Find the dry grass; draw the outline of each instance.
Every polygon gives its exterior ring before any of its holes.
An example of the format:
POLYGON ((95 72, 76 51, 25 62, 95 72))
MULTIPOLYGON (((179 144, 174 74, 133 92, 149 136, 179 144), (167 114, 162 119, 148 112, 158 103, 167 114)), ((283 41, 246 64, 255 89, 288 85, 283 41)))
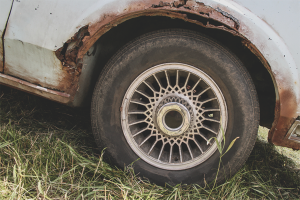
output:
POLYGON ((125 170, 118 169, 103 162, 101 150, 97 149, 92 136, 89 120, 89 110, 71 108, 34 96, 5 87, 0 85, 0 194, 0 199, 247 199, 251 198, 274 199, 300 199, 299 189, 300 185, 299 176, 299 152, 286 148, 276 147, 267 143, 266 138, 268 129, 260 128, 257 142, 245 166, 232 178, 223 184, 213 188, 207 186, 203 188, 196 185, 182 185, 161 187, 150 183, 146 180, 135 175, 132 166, 127 166, 125 170))

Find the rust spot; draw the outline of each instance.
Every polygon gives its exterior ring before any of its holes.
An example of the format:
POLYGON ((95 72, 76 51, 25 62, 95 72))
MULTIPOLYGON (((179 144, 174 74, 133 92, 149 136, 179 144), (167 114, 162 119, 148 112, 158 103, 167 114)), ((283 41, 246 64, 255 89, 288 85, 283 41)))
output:
POLYGON ((3 38, 1 38, 0 45, 0 72, 3 72, 4 66, 4 50, 3 52, 4 47, 2 43, 3 38))
POLYGON ((272 143, 279 146, 289 147, 291 148, 300 150, 300 143, 290 140, 286 137, 285 137, 289 129, 295 121, 297 117, 297 115, 296 111, 297 105, 296 100, 294 95, 291 91, 285 90, 281 91, 280 92, 280 101, 278 100, 276 101, 275 112, 275 116, 274 121, 272 127, 269 132, 268 137, 269 144, 270 143, 272 143))
POLYGON ((235 28, 238 29, 239 29, 240 25, 239 20, 230 14, 222 10, 218 7, 217 7, 216 11, 217 11, 228 18, 235 22, 235 28))
POLYGON ((191 1, 182 0, 174 1, 161 1, 153 0, 148 2, 141 1, 137 1, 128 6, 123 13, 107 13, 100 16, 97 22, 88 26, 88 31, 90 35, 85 37, 82 39, 83 45, 79 49, 77 57, 79 59, 83 58, 83 56, 94 43, 104 34, 112 28, 130 19, 135 18, 142 16, 163 16, 180 19, 192 23, 208 28, 212 28, 224 30, 238 36, 243 37, 242 35, 238 33, 239 23, 234 17, 227 13, 219 9, 219 11, 202 3, 191 1), (187 14, 191 14, 195 15, 200 16, 209 20, 213 20, 224 25, 215 25, 211 22, 207 21, 206 25, 197 20, 188 18, 187 14))
POLYGON ((82 66, 82 59, 77 56, 80 48, 83 44, 82 39, 83 41, 83 38, 90 35, 88 31, 88 25, 85 26, 79 29, 79 31, 60 48, 55 52, 55 54, 62 64, 62 68, 65 73, 64 74, 63 79, 58 86, 58 88, 63 88, 62 92, 63 91, 64 91, 68 93, 73 97, 75 94, 78 86, 77 86, 79 79, 79 75, 81 74, 82 66))
MULTIPOLYGON (((268 137, 268 142, 279 146, 288 147, 300 150, 300 143, 296 142, 285 137, 289 129, 295 121, 297 117, 297 112, 296 114, 297 107, 297 103, 295 95, 292 91, 279 89, 279 99, 276 100, 274 116, 274 120, 272 126, 273 127, 269 130, 268 137)), ((245 46, 255 55, 259 58, 262 63, 269 72, 273 79, 274 80, 279 80, 274 77, 271 69, 269 64, 261 53, 251 42, 247 40, 243 40, 242 43, 245 46)), ((285 84, 282 82, 280 82, 276 85, 285 84)))
POLYGON ((275 145, 292 148, 295 149, 300 150, 300 143, 296 142, 297 141, 290 140, 284 136, 287 134, 287 133, 292 124, 294 123, 295 119, 296 118, 289 118, 280 116, 277 122, 277 124, 276 128, 270 130, 269 133, 268 139, 270 143, 272 143, 275 145))
POLYGON ((167 6, 170 6, 171 4, 166 2, 160 1, 159 4, 153 4, 152 7, 155 8, 167 6))
POLYGON ((177 1, 174 1, 173 4, 174 7, 178 8, 182 6, 186 5, 187 0, 181 0, 177 1))
POLYGON ((184 0, 170 1, 163 1, 153 0, 148 2, 140 1, 136 1, 128 6, 122 13, 107 13, 100 16, 98 22, 83 27, 59 49, 55 53, 56 57, 61 61, 63 72, 64 70, 63 78, 57 88, 71 95, 71 99, 75 96, 78 86, 79 77, 81 73, 83 56, 84 56, 95 42, 104 34, 112 28, 130 19, 142 16, 164 16, 172 18, 181 19, 207 28, 220 29, 231 33, 237 36, 244 37, 237 32, 238 26, 231 15, 227 13, 218 11, 202 3, 184 0), (207 19, 206 24, 188 17, 188 14, 200 16, 207 19), (214 24, 217 20, 219 23, 214 24))
POLYGON ((280 93, 280 104, 283 105, 284 105, 284 107, 282 106, 280 111, 280 115, 289 118, 296 118, 297 116, 297 111, 296 113, 297 107, 297 101, 295 97, 295 94, 290 91, 286 90, 281 90, 280 93))
POLYGON ((0 83, 20 90, 28 92, 32 94, 44 97, 61 103, 65 103, 66 104, 70 102, 70 95, 68 94, 49 89, 41 87, 31 83, 3 74, 0 73, 0 83))
MULTIPOLYGON (((248 48, 251 52, 259 58, 262 63, 270 73, 273 79, 276 80, 268 62, 257 48, 239 32, 240 26, 240 22, 235 17, 219 8, 215 9, 202 3, 189 0, 163 1, 155 0, 145 1, 139 0, 132 3, 120 13, 106 13, 101 15, 95 23, 82 27, 71 39, 66 42, 64 46, 56 51, 56 55, 61 62, 64 70, 66 72, 64 80, 61 82, 61 86, 66 85, 70 86, 66 92, 70 94, 72 98, 76 93, 78 86, 79 74, 80 76, 82 65, 82 58, 100 37, 114 27, 128 20, 142 16, 162 16, 179 19, 202 26, 203 27, 223 30, 241 38, 244 46, 248 48), (195 17, 191 18, 190 16, 199 16, 204 20, 198 21, 195 17)), ((279 99, 277 99, 275 110, 275 118, 271 129, 270 129, 268 138, 270 142, 278 145, 290 147, 296 149, 300 149, 300 144, 289 140, 284 140, 285 135, 297 116, 295 112, 295 97, 293 93, 289 91, 279 91, 279 99), (286 103, 292 106, 285 105, 286 103)))
POLYGON ((89 36, 88 27, 88 25, 85 26, 79 29, 79 31, 70 39, 62 46, 64 47, 59 48, 55 53, 58 59, 62 62, 63 68, 72 72, 75 72, 79 66, 78 65, 79 61, 77 58, 78 51, 83 44, 83 42, 82 41, 85 36, 89 36))
MULTIPOLYGON (((3 60, 1 59, 3 59, 1 55, 0 66, 0 72, 3 72, 3 60)), ((0 53, 1 53, 1 52, 0 51, 0 53)))
MULTIPOLYGON (((273 76, 273 74, 269 64, 267 60, 264 57, 260 51, 256 48, 254 44, 252 44, 249 40, 245 39, 243 41, 242 39, 242 44, 250 50, 255 56, 259 58, 259 59, 267 70, 269 71, 272 76, 273 76)), ((275 77, 271 77, 273 78, 275 77)))

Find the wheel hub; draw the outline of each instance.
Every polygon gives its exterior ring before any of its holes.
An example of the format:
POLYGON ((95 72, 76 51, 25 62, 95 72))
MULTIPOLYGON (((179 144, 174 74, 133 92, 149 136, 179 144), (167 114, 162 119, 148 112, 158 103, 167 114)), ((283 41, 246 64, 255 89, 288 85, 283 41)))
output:
POLYGON ((156 122, 161 132, 169 136, 177 136, 181 135, 188 130, 189 126, 190 126, 191 120, 190 114, 187 108, 181 104, 176 102, 171 102, 163 105, 158 111, 156 119, 156 122))

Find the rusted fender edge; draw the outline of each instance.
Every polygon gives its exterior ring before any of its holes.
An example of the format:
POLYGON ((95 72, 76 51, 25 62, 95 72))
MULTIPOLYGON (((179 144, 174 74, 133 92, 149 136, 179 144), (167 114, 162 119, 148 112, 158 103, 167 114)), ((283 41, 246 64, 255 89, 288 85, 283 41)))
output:
POLYGON ((268 62, 257 48, 249 40, 239 33, 240 23, 238 19, 228 13, 223 11, 219 8, 215 9, 198 2, 182 0, 176 1, 162 1, 152 0, 150 1, 136 1, 130 5, 128 7, 122 14, 112 13, 105 13, 99 16, 99 21, 84 26, 69 40, 59 49, 55 52, 57 57, 65 68, 69 70, 70 69, 75 71, 76 77, 71 80, 74 86, 69 92, 71 101, 72 101, 78 88, 78 82, 82 67, 82 60, 84 55, 101 36, 114 27, 130 19, 142 16, 162 16, 179 19, 208 28, 220 29, 228 32, 243 39, 243 44, 253 52, 261 61, 265 67, 270 73, 273 79, 276 90, 278 92, 276 101, 275 116, 273 124, 268 136, 269 142, 276 145, 290 147, 294 149, 300 149, 300 144, 294 141, 287 140, 285 136, 291 126, 297 117, 296 108, 297 108, 296 97, 292 90, 280 89, 277 88, 278 85, 277 80, 272 71, 268 62), (189 18, 190 14, 198 16, 207 19, 206 23, 201 22, 194 19, 189 18))
POLYGON ((66 104, 68 104, 70 101, 70 95, 65 93, 60 92, 44 88, 28 82, 6 75, 0 73, 0 83, 7 86, 16 88, 17 89, 24 91, 40 96, 47 98, 51 100, 66 104))
MULTIPOLYGON (((268 142, 280 146, 292 148, 296 150, 300 150, 300 143, 294 140, 290 140, 286 135, 298 116, 297 112, 297 102, 295 94, 292 91, 288 90, 276 89, 279 93, 276 102, 274 116, 274 120, 271 128, 268 134, 268 142)), ((275 78, 268 62, 261 53, 251 42, 247 40, 243 40, 242 42, 244 46, 245 46, 255 55, 259 58, 262 63, 272 76, 273 82, 276 83, 275 78)))
POLYGON ((281 95, 280 94, 282 100, 281 101, 277 100, 276 102, 275 111, 275 117, 272 128, 269 130, 268 139, 269 143, 279 146, 287 147, 291 148, 295 150, 300 150, 300 145, 299 141, 290 139, 287 137, 287 133, 298 117, 296 111, 297 106, 296 99, 294 96, 294 94, 289 91, 283 91, 281 95), (287 117, 282 113, 284 112, 289 115, 287 117), (283 104, 288 105, 284 107, 283 108, 283 104))
POLYGON ((218 8, 217 10, 198 2, 190 1, 177 1, 165 2, 154 0, 145 2, 143 1, 136 1, 128 7, 128 9, 121 14, 112 13, 108 14, 103 14, 99 17, 101 20, 95 23, 81 27, 77 33, 71 38, 60 48, 55 51, 56 56, 61 62, 64 69, 70 73, 72 77, 65 77, 64 83, 71 81, 74 86, 68 91, 73 99, 78 87, 77 83, 82 69, 82 61, 85 54, 101 36, 114 27, 128 20, 142 16, 162 16, 179 19, 208 28, 220 29, 242 37, 242 35, 238 33, 239 21, 229 14, 218 8), (207 20, 206 24, 196 20, 188 18, 187 14, 191 14, 199 16, 207 20))

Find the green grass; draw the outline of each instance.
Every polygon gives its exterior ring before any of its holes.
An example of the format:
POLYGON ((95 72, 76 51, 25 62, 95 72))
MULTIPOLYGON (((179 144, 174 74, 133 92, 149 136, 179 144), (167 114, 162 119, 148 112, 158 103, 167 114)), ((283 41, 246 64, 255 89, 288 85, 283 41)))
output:
POLYGON ((208 185, 203 188, 196 185, 159 186, 149 183, 147 179, 138 177, 134 172, 131 166, 126 166, 125 170, 118 169, 103 162, 101 150, 98 150, 92 136, 89 120, 89 110, 71 108, 34 96, 5 87, 0 85, 0 199, 250 199, 254 198, 265 199, 300 199, 299 191, 300 187, 299 174, 300 166, 299 152, 286 148, 278 147, 268 144, 266 140, 268 130, 264 128, 259 128, 259 136, 253 151, 243 168, 232 178, 221 185, 212 188, 208 185))

